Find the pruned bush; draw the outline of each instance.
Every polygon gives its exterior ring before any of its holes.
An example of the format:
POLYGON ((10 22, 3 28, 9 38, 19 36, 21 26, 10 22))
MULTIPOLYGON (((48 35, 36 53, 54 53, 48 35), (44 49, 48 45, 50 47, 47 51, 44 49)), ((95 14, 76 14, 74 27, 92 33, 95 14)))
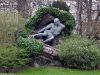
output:
POLYGON ((17 46, 21 48, 24 48, 28 54, 29 52, 30 56, 31 54, 34 55, 42 54, 43 52, 43 44, 38 42, 38 41, 32 38, 19 38, 17 41, 17 46))
POLYGON ((1 46, 0 44, 0 67, 2 67, 7 68, 5 67, 10 68, 15 68, 24 66, 29 63, 30 59, 29 60, 29 55, 27 54, 26 53, 24 49, 17 48, 14 46, 1 46))
POLYGON ((58 8, 62 10, 69 11, 69 8, 67 4, 65 3, 67 2, 61 1, 54 1, 52 5, 53 7, 58 8))
POLYGON ((63 65, 68 67, 70 68, 85 69, 95 69, 96 67, 96 65, 100 64, 100 48, 98 47, 98 43, 97 43, 93 40, 91 40, 85 37, 77 36, 77 35, 75 36, 71 36, 64 40, 64 42, 58 46, 59 51, 59 55, 61 62, 62 60, 63 65))
POLYGON ((61 10, 56 8, 50 7, 42 7, 44 8, 39 8, 34 16, 32 16, 32 18, 27 22, 25 26, 28 31, 31 31, 36 28, 39 24, 39 23, 42 19, 44 15, 49 14, 53 15, 54 17, 59 18, 61 22, 65 25, 68 30, 69 28, 69 31, 71 31, 75 25, 75 20, 71 13, 70 13, 66 11, 61 10))

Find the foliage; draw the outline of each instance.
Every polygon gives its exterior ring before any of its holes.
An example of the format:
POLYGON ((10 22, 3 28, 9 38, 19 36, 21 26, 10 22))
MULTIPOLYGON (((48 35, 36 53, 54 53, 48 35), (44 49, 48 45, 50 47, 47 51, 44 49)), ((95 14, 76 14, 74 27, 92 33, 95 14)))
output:
POLYGON ((100 50, 98 46, 98 43, 97 43, 93 40, 88 39, 88 38, 75 35, 73 36, 72 36, 64 40, 64 42, 60 45, 58 46, 59 50, 59 56, 61 60, 62 61, 64 66, 67 66, 71 68, 86 69, 95 69, 96 67, 96 65, 100 64, 100 50))
POLYGON ((32 18, 27 22, 25 26, 27 30, 32 30, 36 28, 37 25, 38 27, 38 24, 42 19, 43 16, 48 13, 60 19, 60 20, 69 30, 70 32, 72 30, 75 25, 75 21, 74 18, 71 13, 70 13, 66 11, 60 10, 56 8, 50 7, 42 7, 44 8, 39 8, 34 16, 32 16, 32 18))
POLYGON ((13 12, 8 12, 4 11, 6 12, 0 11, 0 43, 3 42, 1 43, 6 43, 4 42, 8 43, 6 42, 11 43, 15 41, 15 38, 14 33, 17 29, 22 28, 23 28, 23 27, 25 24, 25 19, 21 17, 23 16, 21 16, 17 13, 13 12))
POLYGON ((31 34, 29 33, 24 29, 20 32, 17 32, 18 38, 17 39, 21 37, 26 38, 31 34))
POLYGON ((17 42, 17 46, 22 48, 26 49, 26 53, 27 51, 30 55, 33 54, 37 54, 35 55, 39 54, 42 54, 43 52, 43 47, 42 43, 40 43, 36 40, 32 38, 19 38, 17 42))
POLYGON ((6 67, 10 68, 19 67, 26 65, 29 61, 31 59, 27 58, 29 57, 28 54, 27 55, 24 49, 17 48, 14 46, 9 46, 11 45, 7 46, 1 46, 0 44, 0 67, 6 67))
POLYGON ((62 10, 69 11, 69 7, 67 6, 66 2, 62 1, 54 1, 52 5, 53 7, 58 8, 62 10))

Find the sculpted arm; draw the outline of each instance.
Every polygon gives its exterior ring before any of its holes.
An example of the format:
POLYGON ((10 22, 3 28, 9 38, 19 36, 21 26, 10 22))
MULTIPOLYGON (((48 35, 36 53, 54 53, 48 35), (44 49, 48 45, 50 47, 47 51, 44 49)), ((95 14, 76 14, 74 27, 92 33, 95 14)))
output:
POLYGON ((52 24, 50 24, 48 25, 39 31, 39 33, 40 33, 52 27, 52 24))
POLYGON ((61 24, 63 29, 65 28, 65 25, 61 24))

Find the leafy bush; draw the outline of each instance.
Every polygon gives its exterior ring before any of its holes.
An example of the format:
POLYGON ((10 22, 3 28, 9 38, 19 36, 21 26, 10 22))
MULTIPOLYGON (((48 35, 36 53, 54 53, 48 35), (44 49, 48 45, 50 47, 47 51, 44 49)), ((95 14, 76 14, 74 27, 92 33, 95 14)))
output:
POLYGON ((57 18, 59 18, 62 23, 70 30, 68 31, 71 31, 75 25, 75 21, 74 18, 71 13, 70 13, 66 11, 60 10, 56 8, 50 7, 42 7, 44 8, 39 8, 34 16, 27 22, 25 26, 27 30, 30 30, 28 31, 35 29, 36 26, 38 26, 38 24, 42 19, 42 18, 44 15, 49 13, 50 14, 56 17, 57 18))
POLYGON ((67 6, 66 2, 62 1, 54 1, 52 5, 53 7, 58 8, 62 10, 69 11, 69 7, 67 6))
POLYGON ((86 69, 95 69, 96 67, 96 65, 100 64, 100 50, 97 43, 93 40, 91 40, 85 37, 78 36, 76 35, 77 36, 72 36, 64 40, 64 42, 60 45, 58 46, 59 52, 59 56, 61 60, 63 63, 63 65, 71 68, 86 69))
POLYGON ((16 46, 1 46, 0 44, 0 67, 6 67, 10 68, 19 67, 26 65, 29 61, 31 59, 27 58, 30 56, 28 55, 27 55, 24 49, 20 49, 15 47, 16 46))
POLYGON ((0 43, 10 43, 15 42, 15 38, 14 33, 17 29, 22 28, 23 28, 25 24, 25 20, 22 16, 17 13, 13 12, 15 13, 11 12, 8 12, 4 11, 6 12, 0 11, 0 43))
POLYGON ((17 46, 22 48, 26 49, 26 50, 30 55, 33 54, 37 54, 35 55, 39 54, 42 54, 43 52, 43 46, 41 42, 40 44, 37 40, 30 38, 19 38, 17 42, 17 46))

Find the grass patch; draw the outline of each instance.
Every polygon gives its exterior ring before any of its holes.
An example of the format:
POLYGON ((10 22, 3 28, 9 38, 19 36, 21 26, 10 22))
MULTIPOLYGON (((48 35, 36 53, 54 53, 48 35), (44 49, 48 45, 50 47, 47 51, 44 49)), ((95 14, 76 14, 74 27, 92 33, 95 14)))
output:
POLYGON ((24 71, 18 74, 23 75, 100 75, 100 71, 87 71, 77 70, 67 69, 59 67, 44 67, 40 68, 32 68, 24 71))
POLYGON ((6 12, 0 11, 0 43, 7 43, 15 41, 14 40, 14 33, 17 29, 22 28, 23 28, 25 24, 25 20, 26 19, 22 18, 22 16, 17 13, 8 12, 4 11, 6 12))
MULTIPOLYGON (((31 68, 16 74, 15 75, 100 75, 100 71, 98 70, 87 71, 81 70, 75 70, 69 69, 58 67, 43 67, 39 68, 31 68)), ((15 74, 5 74, 8 75, 13 75, 15 74)), ((2 75, 1 73, 0 75, 2 75)))

